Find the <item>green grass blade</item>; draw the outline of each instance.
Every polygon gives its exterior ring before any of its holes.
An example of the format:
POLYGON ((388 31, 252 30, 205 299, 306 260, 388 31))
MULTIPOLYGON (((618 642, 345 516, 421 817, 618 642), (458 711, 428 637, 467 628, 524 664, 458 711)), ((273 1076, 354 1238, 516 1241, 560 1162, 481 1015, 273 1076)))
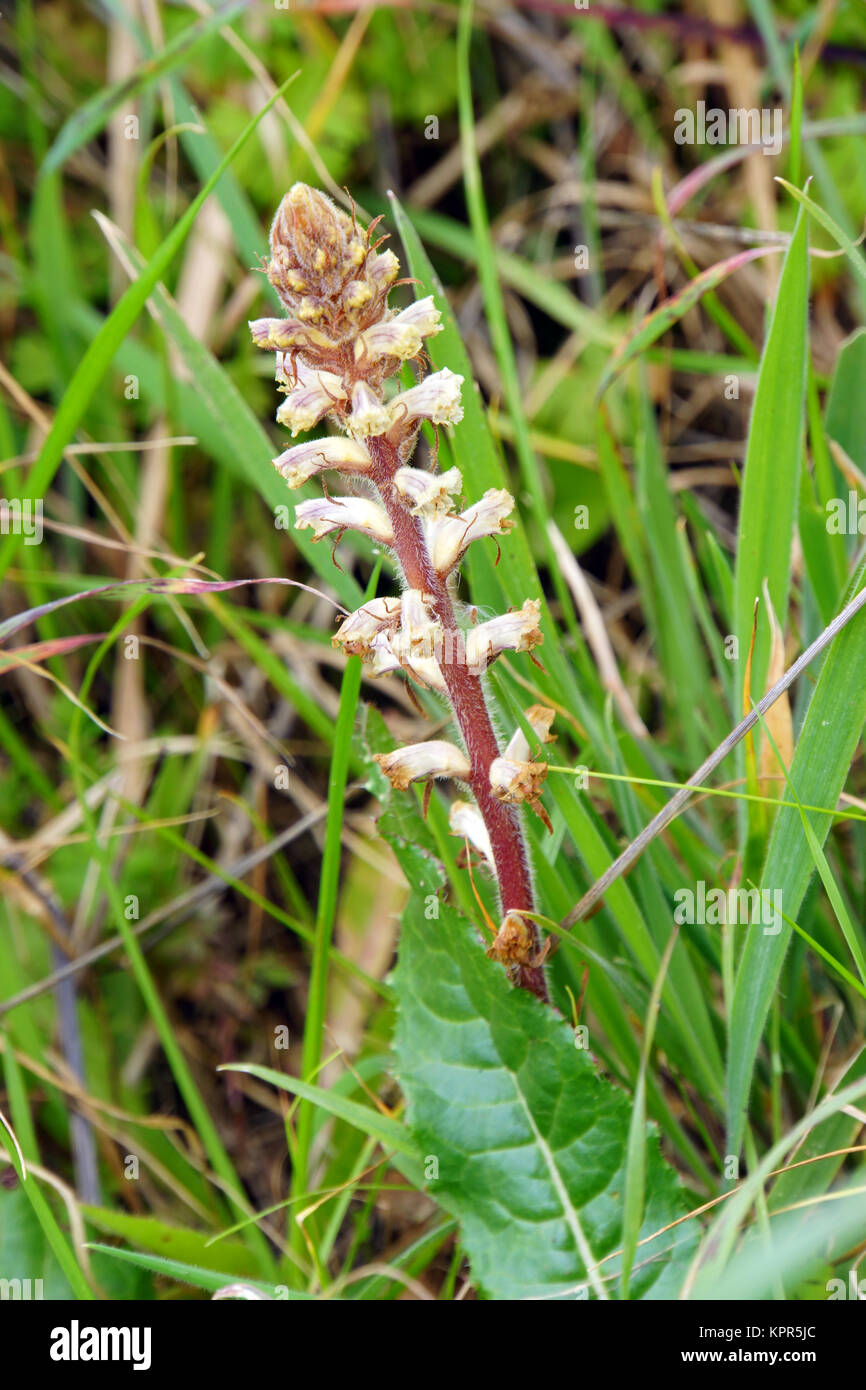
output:
POLYGON ((625 1174, 625 1189, 623 1199, 623 1243, 620 1284, 622 1300, 627 1299, 629 1282, 643 1219, 646 1193, 646 1091, 647 1075, 665 976, 677 938, 677 928, 675 928, 663 955, 651 995, 644 1025, 644 1039, 638 1077, 633 1098, 626 1153, 625 1174))
POLYGON ((491 246, 492 242, 475 137, 470 56, 473 8, 473 0, 461 0, 457 47, 460 137, 465 192, 474 239, 478 272, 492 342, 514 435, 514 444, 523 484, 528 494, 544 559, 562 609, 562 620, 570 631, 578 651, 582 645, 582 636, 574 614, 573 600, 556 559, 547 528, 548 510, 536 455, 531 443, 523 402, 523 388, 519 378, 502 291, 491 246))
MULTIPOLYGON (((329 964, 338 893, 346 783, 350 764, 353 729, 361 681, 361 658, 352 656, 347 662, 342 681, 333 756, 329 777, 328 807, 316 921, 316 933, 309 981, 302 1056, 302 1078, 311 1082, 320 1067, 326 1012, 329 964)), ((307 1190, 310 1148, 313 1136, 313 1106, 303 1100, 298 1109, 292 1175, 292 1200, 297 1201, 307 1190)), ((304 1233, 294 1219, 290 1228, 290 1246, 300 1253, 304 1248, 304 1233)), ((367 593, 375 593, 378 566, 367 593)))
POLYGON ((633 361, 672 327, 710 291, 715 289, 726 278, 744 265, 779 249, 762 247, 739 252, 699 273, 682 289, 668 299, 651 313, 617 346, 604 371, 597 392, 597 399, 601 398, 615 378, 633 361))
POLYGON ((254 1288, 271 1299, 291 1299, 312 1300, 314 1295, 287 1289, 285 1285, 268 1284, 245 1277, 241 1280, 233 1279, 230 1275, 198 1266, 182 1261, 152 1254, 126 1250, 97 1242, 87 1244, 88 1249, 152 1272, 166 1278, 211 1292, 215 1292, 231 1284, 240 1282, 246 1287, 254 1288))
MULTIPOLYGON (((806 379, 808 316, 808 249, 806 220, 799 217, 786 255, 760 368, 749 432, 740 505, 735 583, 735 633, 738 639, 739 659, 734 665, 734 710, 739 718, 743 674, 752 632, 754 602, 761 595, 764 578, 768 581, 770 596, 777 616, 787 613, 791 550, 799 488, 806 379)), ((752 664, 752 690, 757 700, 765 691, 771 630, 765 616, 759 618, 752 664)))
MULTIPOLYGON (((78 1300, 91 1301, 95 1295, 86 1280, 72 1249, 35 1177, 26 1178, 19 1172, 23 1189, 49 1246, 78 1300)), ((20 1144, 26 1159, 35 1160, 38 1156, 26 1091, 18 1062, 12 1047, 6 1046, 3 1055, 3 1067, 13 1120, 18 1132, 20 1144)), ((18 1172, 18 1146, 10 1141, 6 1145, 14 1168, 18 1172)), ((5 1128, 0 1139, 7 1139, 5 1128)))
POLYGON ((846 254, 862 287, 866 290, 866 260, 856 244, 829 214, 803 191, 795 187, 782 177, 776 179, 829 233, 846 254))
MULTIPOLYGON (((866 717, 866 620, 861 612, 839 633, 827 651, 797 744, 789 775, 802 803, 820 806, 834 806, 845 783, 866 717)), ((776 935, 765 935, 762 930, 750 930, 738 969, 729 1030, 728 1079, 728 1152, 739 1153, 757 1051, 792 931, 784 925, 776 935)), ((761 887, 766 891, 781 891, 785 916, 796 918, 814 868, 798 810, 782 806, 777 813, 761 877, 761 887)), ((832 823, 831 815, 809 812, 809 819, 818 842, 823 844, 832 823)), ((847 595, 849 599, 866 582, 866 565, 862 565, 847 595)))
POLYGON ((254 1076, 321 1108, 327 1113, 353 1126, 374 1139, 386 1149, 413 1159, 421 1157, 405 1127, 371 1107, 350 1100, 332 1089, 325 1089, 296 1077, 256 1064, 228 1064, 217 1069, 221 1071, 235 1071, 254 1076))
POLYGON ((42 167, 44 174, 60 169, 68 158, 102 130, 115 110, 124 102, 131 102, 153 83, 180 63, 204 39, 235 18, 247 8, 247 0, 229 0, 215 11, 195 21, 174 37, 153 57, 144 62, 131 77, 125 78, 98 92, 75 111, 64 125, 47 154, 42 167))

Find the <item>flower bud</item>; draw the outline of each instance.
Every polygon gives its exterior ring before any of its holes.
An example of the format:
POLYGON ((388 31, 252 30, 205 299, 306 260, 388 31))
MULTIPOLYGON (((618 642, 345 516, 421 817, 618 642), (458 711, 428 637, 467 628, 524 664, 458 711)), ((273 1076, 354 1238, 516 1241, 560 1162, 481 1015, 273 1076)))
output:
POLYGON ((344 308, 351 310, 361 310, 374 298, 374 291, 370 284, 363 280, 354 280, 349 282, 343 287, 342 300, 344 308))
POLYGON ((254 345, 267 350, 283 352, 297 348, 330 348, 330 340, 321 332, 309 326, 292 319, 261 318, 248 323, 254 345))
POLYGON ((386 292, 397 278, 400 266, 397 256, 390 250, 386 250, 369 258, 367 266, 368 281, 381 293, 386 292))
POLYGON ((272 225, 270 235, 271 258, 267 268, 268 277, 288 310, 297 312, 300 304, 304 304, 305 316, 332 319, 338 306, 347 267, 361 265, 367 252, 366 239, 351 219, 323 193, 297 182, 282 199, 272 225))

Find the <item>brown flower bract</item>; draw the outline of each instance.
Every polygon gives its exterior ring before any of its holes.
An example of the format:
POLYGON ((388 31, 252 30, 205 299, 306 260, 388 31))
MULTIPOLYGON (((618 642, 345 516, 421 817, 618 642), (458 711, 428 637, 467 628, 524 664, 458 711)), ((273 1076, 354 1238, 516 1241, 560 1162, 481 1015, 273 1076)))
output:
POLYGON ((363 229, 321 192, 299 182, 282 199, 270 231, 271 258, 265 271, 289 314, 301 323, 316 327, 336 345, 346 337, 385 317, 387 293, 397 274, 397 260, 390 251, 380 255, 370 243, 370 229, 363 229))

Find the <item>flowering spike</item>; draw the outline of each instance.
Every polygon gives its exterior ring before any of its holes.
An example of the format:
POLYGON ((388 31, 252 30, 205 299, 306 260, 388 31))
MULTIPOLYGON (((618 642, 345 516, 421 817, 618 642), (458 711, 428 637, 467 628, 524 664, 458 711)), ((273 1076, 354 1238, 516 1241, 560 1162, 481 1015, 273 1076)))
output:
MULTIPOLYGON (((413 468, 410 461, 422 423, 450 427, 460 422, 462 377, 443 367, 424 376, 425 344, 442 330, 440 310, 430 294, 395 312, 387 303, 390 290, 401 284, 397 256, 324 194, 298 183, 284 196, 272 224, 267 276, 278 292, 287 317, 256 319, 250 326, 254 343, 275 353, 276 381, 285 395, 276 419, 294 435, 327 420, 336 433, 290 447, 273 462, 292 488, 332 468, 364 482, 380 497, 354 496, 306 500, 296 507, 296 527, 312 529, 316 540, 353 529, 393 550, 406 582, 403 596, 373 598, 343 620, 332 641, 349 655, 361 655, 371 676, 399 670, 448 701, 464 746, 436 739, 375 756, 396 791, 416 782, 448 777, 469 785, 475 801, 454 801, 450 826, 484 856, 496 873, 503 923, 491 953, 505 964, 514 982, 548 999, 536 929, 527 914, 534 910, 529 864, 518 808, 524 801, 549 824, 539 799, 547 764, 530 761, 530 747, 519 733, 501 754, 487 707, 481 676, 502 651, 529 652, 541 642, 539 599, 527 599, 519 610, 462 629, 455 614, 453 573, 474 539, 503 536, 511 528, 514 500, 505 489, 492 489, 458 513, 456 501, 463 487, 460 471, 413 468), (390 380, 405 361, 415 361, 416 384, 390 395, 390 380)), ((526 714, 540 741, 546 741, 553 712, 536 707, 526 714)))
POLYGON ((324 194, 301 183, 296 183, 283 199, 276 213, 270 232, 271 257, 266 274, 288 310, 297 313, 299 306, 304 306, 318 318, 329 318, 341 308, 340 299, 347 268, 362 265, 367 250, 366 241, 358 232, 352 220, 324 194))

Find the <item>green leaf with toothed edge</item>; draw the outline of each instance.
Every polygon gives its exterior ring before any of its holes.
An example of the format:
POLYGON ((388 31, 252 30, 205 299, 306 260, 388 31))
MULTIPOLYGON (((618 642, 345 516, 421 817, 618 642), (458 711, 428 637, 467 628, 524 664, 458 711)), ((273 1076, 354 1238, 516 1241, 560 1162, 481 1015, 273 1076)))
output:
MULTIPOLYGON (((399 1010, 395 1042, 397 1074, 408 1103, 408 1126, 429 1172, 435 1158, 438 1174, 428 1180, 429 1192, 461 1222, 463 1242, 477 1287, 490 1299, 567 1299, 615 1296, 618 1285, 625 1161, 629 1130, 630 1099, 599 1075, 588 1052, 577 1048, 573 1031, 556 1011, 510 985, 502 967, 488 959, 470 922, 440 899, 436 920, 429 920, 424 908, 445 884, 438 862, 399 836, 399 819, 385 816, 380 826, 396 852, 414 892, 404 915, 394 982, 399 1010)), ((646 1144, 646 1209, 630 1287, 632 1298, 674 1298, 695 1243, 697 1229, 692 1221, 664 1230, 687 1211, 674 1170, 663 1160, 652 1128, 646 1144)))

